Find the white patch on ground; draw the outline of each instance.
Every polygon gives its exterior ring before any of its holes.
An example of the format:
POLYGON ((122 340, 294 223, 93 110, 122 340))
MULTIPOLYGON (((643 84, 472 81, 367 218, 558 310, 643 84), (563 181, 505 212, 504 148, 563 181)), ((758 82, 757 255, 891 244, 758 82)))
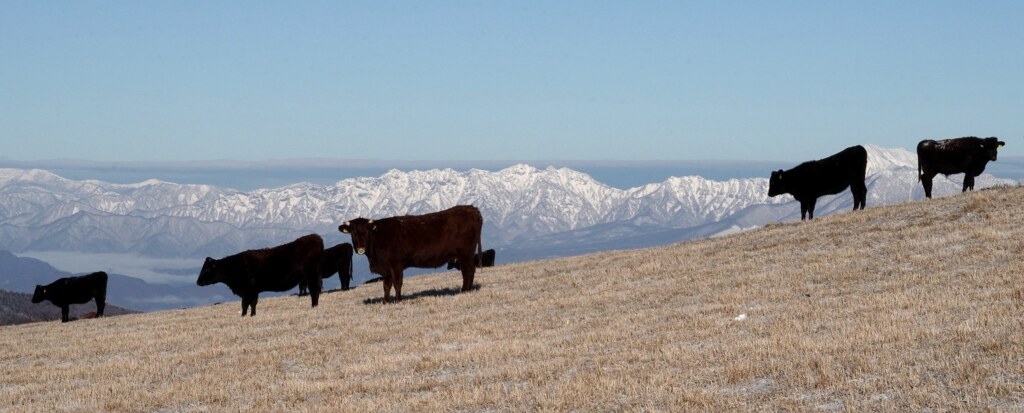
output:
POLYGON ((843 403, 836 401, 838 402, 831 402, 818 405, 817 408, 823 410, 831 412, 840 411, 843 407, 843 403))

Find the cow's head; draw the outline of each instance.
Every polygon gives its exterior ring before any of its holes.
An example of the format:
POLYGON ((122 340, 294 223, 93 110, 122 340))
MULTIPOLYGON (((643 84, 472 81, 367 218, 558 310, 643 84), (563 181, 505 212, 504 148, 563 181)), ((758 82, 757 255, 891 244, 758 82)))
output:
POLYGON ((365 255, 368 247, 370 234, 377 229, 377 225, 371 220, 364 218, 357 218, 346 222, 339 226, 339 231, 350 235, 354 251, 358 254, 365 255))
POLYGON ((780 169, 780 170, 772 172, 769 182, 768 196, 773 197, 787 192, 783 181, 783 175, 784 171, 780 169))
POLYGON ((46 287, 40 285, 36 285, 33 296, 31 300, 32 303, 40 303, 46 299, 46 287))
POLYGON ((207 257, 197 280, 197 285, 201 286, 205 286, 221 282, 225 280, 225 275, 224 270, 221 265, 220 261, 207 257))
POLYGON ((1005 142, 1001 141, 996 137, 989 137, 984 139, 981 145, 981 150, 984 152, 987 159, 993 161, 997 161, 997 149, 1005 145, 1005 142))

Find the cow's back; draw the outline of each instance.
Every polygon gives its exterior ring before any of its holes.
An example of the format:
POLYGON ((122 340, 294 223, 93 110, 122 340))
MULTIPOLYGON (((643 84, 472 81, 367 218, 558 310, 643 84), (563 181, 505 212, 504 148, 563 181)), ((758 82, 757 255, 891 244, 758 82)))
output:
POLYGON ((388 266, 398 264, 405 268, 413 267, 428 268, 440 267, 459 255, 472 254, 479 243, 483 224, 482 215, 475 206, 461 205, 442 211, 416 216, 407 216, 387 218, 375 222, 379 229, 374 233, 371 259, 371 269, 377 272, 388 266))
MULTIPOLYGON (((982 138, 972 137, 963 137, 954 139, 936 140, 922 140, 918 145, 917 149, 919 168, 927 171, 948 175, 968 172, 972 165, 980 160, 975 157, 975 148, 983 143, 982 138)), ((983 159, 979 161, 986 162, 983 159)))
POLYGON ((836 154, 819 160, 805 162, 790 170, 785 172, 785 179, 789 181, 786 188, 795 196, 805 195, 816 196, 839 193, 847 188, 854 182, 864 180, 867 166, 867 152, 861 145, 847 148, 836 154))
POLYGON ((295 287, 301 278, 288 276, 301 273, 301 269, 311 266, 319 268, 323 251, 323 241, 319 235, 311 234, 282 245, 266 249, 246 251, 240 254, 240 265, 244 266, 244 271, 237 272, 253 278, 253 282, 259 291, 287 291, 295 287))
POLYGON ((62 278, 48 286, 50 298, 50 301, 58 305, 67 304, 84 304, 95 298, 104 299, 106 295, 107 275, 105 272, 97 272, 91 274, 62 278))

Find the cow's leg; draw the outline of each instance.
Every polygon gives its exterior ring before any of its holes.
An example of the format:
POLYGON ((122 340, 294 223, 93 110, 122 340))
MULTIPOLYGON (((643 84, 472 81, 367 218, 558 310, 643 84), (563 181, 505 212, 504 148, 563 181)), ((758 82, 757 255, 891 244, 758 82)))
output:
POLYGON ((258 293, 246 296, 242 296, 242 315, 243 317, 247 315, 247 312, 250 316, 254 316, 256 312, 256 307, 258 299, 258 293))
POLYGON ((473 266, 463 266, 462 270, 463 282, 461 292, 466 292, 470 291, 474 281, 476 266, 472 265, 473 266))
POLYGON ((813 220, 814 215, 814 211, 816 203, 816 198, 814 198, 808 201, 808 220, 813 220))
POLYGON ((933 179, 936 174, 934 173, 924 172, 920 177, 925 193, 926 198, 931 198, 932 196, 933 179))
POLYGON ((95 297, 97 312, 96 310, 97 316, 98 317, 102 317, 104 313, 105 305, 105 297, 95 297))
POLYGON ((390 303, 390 292, 392 285, 391 275, 390 271, 387 273, 382 275, 382 282, 384 290, 384 296, 383 303, 390 303))
POLYGON ((62 316, 61 322, 68 322, 69 320, 69 305, 65 305, 61 306, 62 316))
POLYGON ((973 191, 974 187, 974 183, 975 177, 970 175, 969 173, 965 173, 962 192, 966 192, 969 189, 973 191))
POLYGON ((392 272, 393 282, 395 289, 395 301, 396 303, 401 301, 401 292, 403 281, 403 269, 396 267, 392 272))
POLYGON ((304 279, 300 279, 298 287, 299 287, 299 295, 302 296, 308 294, 307 283, 308 282, 304 279))
POLYGON ((806 219, 806 217, 808 209, 808 203, 804 201, 800 201, 801 217, 802 221, 806 219))
POLYGON ((464 256, 459 257, 461 262, 470 262, 474 265, 463 265, 460 269, 462 273, 463 283, 461 290, 461 292, 469 292, 474 282, 474 277, 476 269, 478 263, 475 254, 470 250, 469 254, 464 256))
POLYGON ((861 181, 859 182, 855 182, 851 187, 851 191, 853 192, 854 200, 854 205, 853 210, 855 211, 859 209, 863 210, 865 206, 866 202, 866 197, 867 189, 865 184, 861 181))
POLYGON ((338 266, 338 274, 342 291, 346 291, 350 289, 351 276, 351 272, 345 270, 348 270, 342 266, 338 266))
POLYGON ((317 307, 319 296, 322 290, 322 279, 318 267, 314 265, 314 267, 306 271, 305 279, 311 299, 311 307, 317 307))

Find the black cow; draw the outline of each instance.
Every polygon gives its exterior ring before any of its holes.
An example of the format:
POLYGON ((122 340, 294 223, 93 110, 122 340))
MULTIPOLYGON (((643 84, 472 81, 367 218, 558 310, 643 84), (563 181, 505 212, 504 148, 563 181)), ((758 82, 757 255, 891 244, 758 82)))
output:
POLYGON ((867 160, 867 151, 860 145, 845 149, 836 154, 820 160, 805 162, 789 170, 773 171, 770 178, 768 196, 773 197, 777 195, 788 193, 800 202, 801 220, 812 219, 816 201, 819 196, 839 193, 849 187, 854 197, 854 211, 865 207, 867 189, 865 183, 867 160))
MULTIPOLYGON (((460 205, 438 212, 417 216, 403 216, 374 220, 359 218, 344 223, 339 227, 339 231, 350 234, 356 254, 366 254, 372 272, 382 276, 385 303, 390 302, 390 290, 394 285, 396 301, 400 301, 404 269, 411 267, 424 268, 437 268, 454 258, 463 261, 473 260, 474 252, 482 251, 481 238, 483 219, 479 210, 475 206, 460 205)), ((463 277, 463 293, 471 289, 476 266, 466 266, 461 269, 463 277)))
POLYGON ((964 137, 955 139, 939 140, 922 140, 917 146, 919 180, 921 181, 927 198, 931 198, 932 187, 934 176, 940 173, 946 175, 965 173, 962 192, 973 190, 975 177, 983 172, 988 162, 997 160, 997 149, 1005 145, 1004 141, 1000 141, 995 137, 989 137, 984 139, 976 137, 964 137))
MULTIPOLYGON (((353 249, 351 244, 347 243, 342 243, 324 250, 321 260, 320 272, 322 279, 331 278, 336 272, 339 276, 342 290, 346 291, 350 289, 350 284, 352 277, 352 263, 353 249)), ((307 295, 307 285, 304 279, 299 281, 299 295, 307 295)))
MULTIPOLYGON (((495 256, 496 254, 494 249, 489 249, 480 254, 476 254, 474 258, 477 267, 493 267, 495 262, 495 256)), ((455 269, 460 269, 459 261, 457 259, 453 259, 448 262, 447 267, 448 270, 455 269)))
POLYGON ((101 271, 90 274, 72 277, 61 278, 46 286, 36 285, 31 303, 39 303, 46 300, 61 308, 62 315, 61 322, 69 322, 69 314, 70 304, 83 304, 95 299, 96 307, 96 316, 102 317, 104 310, 108 275, 101 271))
POLYGON ((246 251, 217 260, 207 257, 197 280, 199 287, 221 282, 226 284, 234 294, 242 298, 242 317, 251 306, 250 317, 255 315, 259 292, 267 291, 287 291, 296 287, 300 279, 305 279, 309 287, 312 307, 317 307, 322 285, 320 274, 320 266, 323 249, 323 240, 319 235, 311 234, 299 238, 289 243, 270 248, 246 251))

